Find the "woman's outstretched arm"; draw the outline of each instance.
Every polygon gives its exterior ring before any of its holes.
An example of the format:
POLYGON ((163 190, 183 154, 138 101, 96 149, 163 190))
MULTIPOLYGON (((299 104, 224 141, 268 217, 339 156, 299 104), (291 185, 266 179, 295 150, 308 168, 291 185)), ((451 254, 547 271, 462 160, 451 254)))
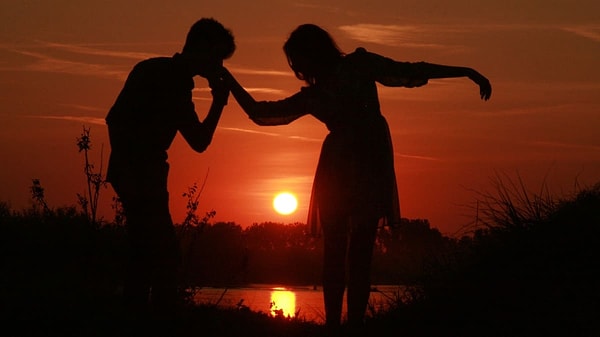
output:
POLYGON ((351 56, 356 58, 358 65, 362 66, 362 70, 371 74, 375 80, 384 85, 389 86, 417 87, 427 84, 428 80, 433 79, 463 77, 467 77, 479 86, 481 99, 487 100, 490 98, 492 90, 491 85, 488 79, 478 72, 471 68, 465 67, 442 65, 424 62, 401 62, 373 53, 367 52, 364 48, 360 48, 351 56))
POLYGON ((221 75, 224 81, 229 87, 231 93, 242 108, 249 116, 254 116, 257 108, 258 103, 241 85, 235 78, 227 69, 223 67, 221 75))
POLYGON ((424 76, 429 79, 461 77, 467 77, 479 86, 480 90, 480 95, 483 100, 488 100, 491 96, 492 89, 489 80, 484 76, 472 68, 464 67, 450 66, 421 62, 416 64, 424 76))
POLYGON ((284 125, 289 123, 308 113, 307 102, 306 95, 301 92, 281 100, 275 101, 257 101, 249 94, 226 68, 223 68, 221 75, 222 79, 229 87, 231 93, 244 111, 252 121, 259 125, 284 125))

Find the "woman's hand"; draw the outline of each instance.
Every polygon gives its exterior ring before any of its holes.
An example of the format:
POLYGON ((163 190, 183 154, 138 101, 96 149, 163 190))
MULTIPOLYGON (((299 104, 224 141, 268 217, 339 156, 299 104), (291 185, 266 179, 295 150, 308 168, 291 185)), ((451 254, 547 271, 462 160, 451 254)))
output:
POLYGON ((246 114, 251 115, 255 109, 257 105, 256 100, 247 92, 230 72, 227 68, 222 67, 216 71, 219 77, 231 92, 231 93, 242 108, 246 114))
POLYGON ((481 99, 486 100, 487 100, 491 97, 492 89, 491 85, 488 79, 478 72, 472 69, 470 69, 468 77, 480 87, 480 93, 481 99))

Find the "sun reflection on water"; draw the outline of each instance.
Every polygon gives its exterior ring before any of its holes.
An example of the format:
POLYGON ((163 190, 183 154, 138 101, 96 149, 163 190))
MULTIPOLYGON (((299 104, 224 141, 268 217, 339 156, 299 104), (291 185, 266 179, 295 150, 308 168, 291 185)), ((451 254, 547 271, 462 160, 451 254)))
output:
POLYGON ((273 291, 271 293, 271 315, 275 317, 294 317, 296 312, 296 296, 294 292, 285 290, 285 288, 273 288, 273 291))

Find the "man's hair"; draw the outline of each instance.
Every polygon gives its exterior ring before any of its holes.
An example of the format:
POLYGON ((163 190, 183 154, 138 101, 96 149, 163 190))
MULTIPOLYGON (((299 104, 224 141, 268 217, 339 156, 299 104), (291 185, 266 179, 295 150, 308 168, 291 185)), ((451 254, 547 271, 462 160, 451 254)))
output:
POLYGON ((236 48, 233 35, 230 30, 226 28, 220 23, 214 19, 210 18, 202 18, 193 25, 188 33, 185 44, 183 48, 183 53, 202 51, 210 50, 215 53, 215 55, 223 59, 226 59, 232 56, 236 48))

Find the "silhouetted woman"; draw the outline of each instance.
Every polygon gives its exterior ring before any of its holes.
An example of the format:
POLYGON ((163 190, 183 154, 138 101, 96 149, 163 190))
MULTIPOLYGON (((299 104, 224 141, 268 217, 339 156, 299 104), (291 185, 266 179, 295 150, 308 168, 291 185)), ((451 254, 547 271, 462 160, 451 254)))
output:
POLYGON ((278 101, 257 101, 224 69, 224 76, 231 86, 231 92, 250 118, 258 125, 284 125, 310 113, 327 126, 329 133, 324 141, 314 180, 309 212, 308 222, 314 234, 322 233, 324 238, 324 262, 323 285, 326 316, 326 324, 334 327, 340 325, 344 292, 347 283, 347 317, 349 325, 362 325, 370 293, 370 276, 372 253, 378 225, 392 225, 400 222, 399 204, 394 169, 392 144, 388 125, 380 111, 376 83, 394 87, 415 87, 425 85, 429 79, 457 77, 467 77, 479 85, 481 99, 488 100, 491 94, 490 81, 471 68, 439 65, 422 62, 417 63, 399 62, 367 51, 361 47, 351 54, 344 54, 326 31, 313 24, 303 24, 293 31, 283 47, 289 64, 298 79, 305 81, 308 85, 292 96, 278 101))

